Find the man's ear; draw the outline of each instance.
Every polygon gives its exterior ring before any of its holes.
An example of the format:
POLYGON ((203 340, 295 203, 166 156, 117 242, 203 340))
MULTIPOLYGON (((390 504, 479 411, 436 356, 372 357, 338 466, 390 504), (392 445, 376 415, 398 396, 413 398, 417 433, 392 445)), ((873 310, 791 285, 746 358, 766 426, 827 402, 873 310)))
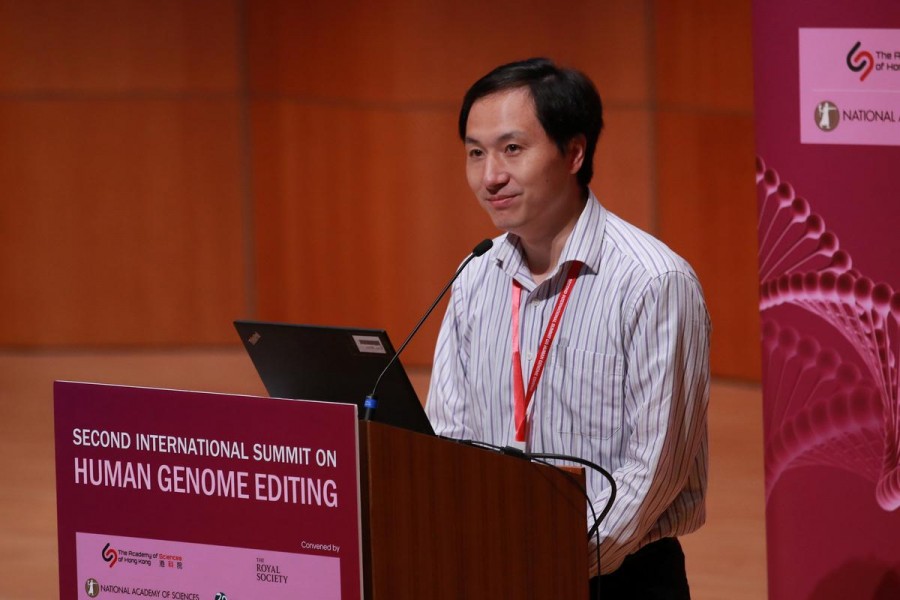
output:
POLYGON ((585 159, 586 147, 586 139, 584 135, 579 134, 572 138, 568 143, 566 156, 570 166, 570 173, 575 174, 579 171, 585 159))

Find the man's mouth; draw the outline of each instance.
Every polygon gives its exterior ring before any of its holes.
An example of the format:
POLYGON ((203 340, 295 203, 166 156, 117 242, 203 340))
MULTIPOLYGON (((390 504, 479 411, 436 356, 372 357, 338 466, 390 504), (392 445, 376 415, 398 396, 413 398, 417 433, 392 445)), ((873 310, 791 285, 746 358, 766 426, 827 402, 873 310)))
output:
POLYGON ((485 202, 492 207, 498 209, 506 208, 511 206, 517 196, 516 194, 500 194, 487 197, 485 202))

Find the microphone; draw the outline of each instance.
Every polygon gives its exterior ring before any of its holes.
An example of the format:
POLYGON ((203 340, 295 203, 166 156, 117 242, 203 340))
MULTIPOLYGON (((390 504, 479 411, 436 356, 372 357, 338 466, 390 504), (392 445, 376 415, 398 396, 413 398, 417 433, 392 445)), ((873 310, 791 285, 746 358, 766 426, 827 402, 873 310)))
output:
POLYGON ((377 379, 371 393, 366 396, 364 404, 365 409, 363 420, 370 420, 372 413, 377 406, 377 399, 375 395, 379 384, 384 376, 390 368, 398 359, 400 355, 454 282, 471 260, 484 254, 493 247, 492 239, 484 239, 474 247, 471 253, 453 275, 401 345, 377 379))

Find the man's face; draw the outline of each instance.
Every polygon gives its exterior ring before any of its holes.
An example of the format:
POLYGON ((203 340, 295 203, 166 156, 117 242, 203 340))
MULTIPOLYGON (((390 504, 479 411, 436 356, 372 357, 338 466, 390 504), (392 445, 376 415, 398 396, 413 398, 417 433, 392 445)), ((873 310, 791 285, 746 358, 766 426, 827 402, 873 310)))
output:
POLYGON ((536 243, 553 236, 569 221, 582 195, 575 175, 580 167, 583 156, 583 144, 579 138, 570 143, 564 155, 547 135, 537 117, 534 103, 528 88, 517 88, 488 95, 475 102, 471 108, 466 127, 465 145, 467 156, 467 177, 469 185, 497 228, 519 235, 526 241, 536 243))

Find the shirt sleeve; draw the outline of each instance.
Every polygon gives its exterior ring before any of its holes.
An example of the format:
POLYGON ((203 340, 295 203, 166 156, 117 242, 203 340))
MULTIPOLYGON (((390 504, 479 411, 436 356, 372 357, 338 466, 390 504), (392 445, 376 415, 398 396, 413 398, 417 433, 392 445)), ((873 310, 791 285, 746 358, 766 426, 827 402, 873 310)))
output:
MULTIPOLYGON (((698 511, 679 510, 679 506, 704 502, 706 482, 707 448, 707 412, 709 389, 709 319, 698 281, 686 273, 670 272, 653 279, 633 303, 623 339, 626 368, 624 386, 628 434, 625 441, 624 460, 611 474, 617 484, 617 497, 600 530, 600 572, 609 573, 619 567, 626 556, 634 552, 656 524, 665 519, 675 520, 698 511)), ((609 497, 609 487, 604 487, 602 493, 592 500, 598 515, 609 497)), ((592 539, 591 572, 597 574, 595 545, 592 539)), ((666 523, 662 529, 679 533, 678 523, 666 523)), ((697 522, 686 529, 696 529, 697 522)))
POLYGON ((462 290, 457 281, 452 290, 450 300, 442 322, 436 346, 428 395, 426 405, 426 413, 436 434, 457 439, 471 439, 474 435, 468 423, 469 403, 466 398, 468 377, 466 368, 468 352, 465 340, 466 321, 464 317, 465 306, 462 290))

